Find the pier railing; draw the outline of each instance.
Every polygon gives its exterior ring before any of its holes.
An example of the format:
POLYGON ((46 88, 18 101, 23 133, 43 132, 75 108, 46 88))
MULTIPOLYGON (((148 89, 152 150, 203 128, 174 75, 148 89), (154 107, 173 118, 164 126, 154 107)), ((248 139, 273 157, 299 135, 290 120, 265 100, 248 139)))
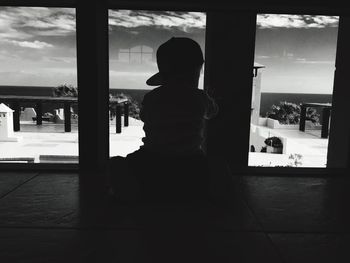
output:
MULTIPOLYGON (((75 97, 59 97, 37 96, 26 96, 4 95, 0 95, 0 103, 6 103, 13 111, 13 123, 14 131, 20 131, 20 122, 21 104, 34 104, 35 109, 36 113, 36 125, 42 125, 43 117, 43 104, 46 103, 55 104, 59 104, 63 105, 64 115, 64 128, 65 132, 71 132, 71 106, 78 103, 78 99, 75 97)), ((129 102, 127 99, 111 98, 109 101, 110 106, 116 108, 116 133, 121 133, 122 127, 122 107, 124 110, 124 125, 125 127, 129 126, 129 102)))

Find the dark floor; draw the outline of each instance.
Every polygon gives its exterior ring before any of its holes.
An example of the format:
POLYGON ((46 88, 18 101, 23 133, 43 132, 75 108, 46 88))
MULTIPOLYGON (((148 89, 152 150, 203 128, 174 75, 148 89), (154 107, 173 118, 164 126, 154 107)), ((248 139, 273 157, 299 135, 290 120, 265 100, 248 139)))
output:
POLYGON ((230 206, 198 205, 126 205, 96 201, 92 204, 85 201, 80 193, 77 174, 28 173, 2 172, 0 176, 0 262, 172 262, 346 262, 350 262, 350 190, 350 180, 341 177, 321 178, 250 176, 234 178, 234 189, 230 206))

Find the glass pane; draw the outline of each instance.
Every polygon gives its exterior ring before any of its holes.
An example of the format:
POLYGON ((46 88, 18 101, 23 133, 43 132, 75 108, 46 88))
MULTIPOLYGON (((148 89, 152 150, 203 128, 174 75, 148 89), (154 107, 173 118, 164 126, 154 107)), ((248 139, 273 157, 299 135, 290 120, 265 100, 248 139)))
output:
MULTIPOLYGON (((139 117, 139 108, 144 95, 149 91, 155 87, 146 86, 146 80, 158 71, 156 61, 156 52, 158 47, 163 43, 172 37, 188 37, 193 39, 199 43, 204 53, 205 47, 205 24, 206 17, 205 13, 189 12, 153 11, 131 10, 109 10, 109 35, 110 97, 119 98, 125 98, 130 102, 128 124, 124 122, 124 114, 123 105, 121 110, 122 114, 121 125, 117 125, 116 110, 115 106, 110 105, 110 156, 124 156, 138 149, 142 144, 141 140, 144 135, 143 128, 143 124, 139 117)), ((203 90, 203 74, 204 70, 202 70, 199 87, 203 90)))
POLYGON ((0 7, 0 104, 0 110, 3 114, 0 120, 0 162, 78 162, 77 97, 76 46, 75 8, 21 7, 0 7))
POLYGON ((257 18, 254 78, 252 97, 252 109, 250 141, 249 166, 310 167, 326 167, 327 160, 328 138, 333 88, 338 27, 338 16, 290 15, 260 14, 257 18))

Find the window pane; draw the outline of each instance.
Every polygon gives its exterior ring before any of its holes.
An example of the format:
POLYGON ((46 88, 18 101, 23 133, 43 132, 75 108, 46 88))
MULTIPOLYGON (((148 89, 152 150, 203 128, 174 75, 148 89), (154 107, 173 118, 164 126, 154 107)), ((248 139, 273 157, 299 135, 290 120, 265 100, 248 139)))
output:
POLYGON ((75 21, 75 9, 69 8, 20 7, 0 7, 0 97, 1 109, 6 116, 0 119, 0 158, 2 162, 11 161, 18 162, 22 161, 47 162, 77 162, 78 153, 77 110, 76 36, 75 21))
POLYGON ((252 109, 249 162, 249 166, 281 166, 304 167, 326 167, 328 143, 328 138, 333 88, 338 27, 338 17, 332 16, 290 15, 260 14, 257 19, 254 79, 252 102, 252 109))
MULTIPOLYGON (((163 43, 172 37, 188 37, 198 41, 204 53, 205 35, 205 22, 206 16, 204 13, 190 12, 152 11, 132 10, 109 10, 109 40, 110 94, 113 97, 126 98, 130 101, 129 112, 129 125, 125 127, 124 116, 122 116, 121 129, 117 134, 116 119, 116 111, 115 106, 110 106, 110 156, 124 156, 138 149, 142 144, 141 138, 144 136, 143 129, 143 124, 139 117, 139 108, 144 95, 149 91, 155 87, 146 86, 146 80, 158 71, 156 61, 156 52, 158 47, 163 43)), ((199 87, 203 90, 203 69, 202 71, 199 87)))

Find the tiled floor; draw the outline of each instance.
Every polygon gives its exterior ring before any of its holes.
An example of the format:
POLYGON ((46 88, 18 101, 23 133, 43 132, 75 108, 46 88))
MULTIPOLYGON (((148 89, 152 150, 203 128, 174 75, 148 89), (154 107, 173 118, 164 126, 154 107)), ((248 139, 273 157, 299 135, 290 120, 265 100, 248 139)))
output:
POLYGON ((102 199, 85 197, 87 193, 79 186, 78 174, 29 173, 1 172, 0 177, 0 262, 242 262, 350 262, 350 212, 347 200, 350 200, 350 180, 342 177, 326 178, 280 177, 256 176, 234 177, 232 181, 233 188, 230 194, 230 205, 225 206, 204 204, 191 205, 129 204, 120 204, 102 199))

